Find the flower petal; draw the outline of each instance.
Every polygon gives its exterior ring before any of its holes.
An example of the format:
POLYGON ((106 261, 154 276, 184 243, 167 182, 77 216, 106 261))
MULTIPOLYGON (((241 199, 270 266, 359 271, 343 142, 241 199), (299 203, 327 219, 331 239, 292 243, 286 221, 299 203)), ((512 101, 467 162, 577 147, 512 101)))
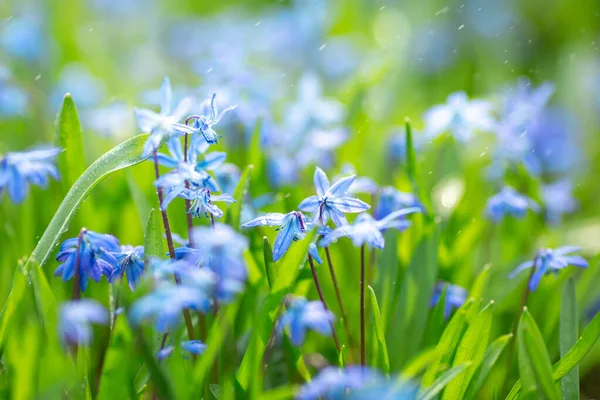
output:
POLYGON ((352 175, 344 177, 337 180, 329 189, 327 193, 333 196, 342 196, 345 194, 355 181, 356 175, 352 175))
POLYGON ((281 226, 284 222, 288 214, 276 213, 268 213, 264 215, 251 220, 243 224, 242 227, 245 228, 259 226, 281 226))
POLYGON ((318 197, 324 196, 327 191, 328 191, 330 187, 330 183, 325 173, 322 169, 317 166, 315 170, 314 176, 313 181, 314 179, 314 184, 318 197))
POLYGON ((337 197, 331 200, 327 200, 327 204, 340 211, 344 213, 356 213, 361 212, 367 210, 371 208, 371 206, 357 198, 345 197, 337 197))
POLYGON ((306 198, 299 204, 298 209, 298 210, 306 212, 316 212, 320 205, 320 200, 319 196, 311 196, 306 198))

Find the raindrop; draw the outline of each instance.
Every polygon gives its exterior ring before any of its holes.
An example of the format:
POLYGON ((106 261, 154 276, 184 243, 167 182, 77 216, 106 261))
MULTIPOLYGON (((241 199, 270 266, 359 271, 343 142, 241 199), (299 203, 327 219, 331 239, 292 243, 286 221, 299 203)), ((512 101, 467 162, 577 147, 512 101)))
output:
POLYGON ((465 25, 463 24, 459 26, 458 29, 458 30, 462 30, 463 29, 465 25))
POLYGON ((326 44, 324 44, 319 47, 319 51, 322 51, 326 46, 326 44))

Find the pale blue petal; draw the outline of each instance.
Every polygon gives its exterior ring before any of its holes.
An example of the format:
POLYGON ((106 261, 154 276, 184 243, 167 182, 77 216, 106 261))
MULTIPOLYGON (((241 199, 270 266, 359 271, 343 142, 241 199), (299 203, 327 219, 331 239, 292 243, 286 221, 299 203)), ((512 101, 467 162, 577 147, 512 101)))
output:
POLYGON ((534 266, 534 262, 531 260, 529 261, 527 261, 521 264, 514 270, 508 275, 509 279, 511 279, 521 272, 526 269, 531 268, 534 266))
POLYGON ((337 197, 331 200, 327 200, 327 204, 340 211, 344 213, 356 213, 364 211, 370 209, 370 205, 356 198, 344 197, 337 197))
POLYGON ((327 193, 334 196, 344 196, 350 187, 354 182, 356 175, 351 175, 349 176, 340 178, 330 187, 327 193))
POLYGON ((285 220, 288 215, 280 213, 268 213, 263 216, 258 217, 247 222, 242 225, 244 228, 260 226, 281 226, 285 220))
POLYGON ((167 116, 171 114, 172 94, 172 89, 170 81, 168 77, 165 77, 161 85, 160 92, 160 107, 162 116, 167 116))
POLYGON ((317 247, 314 243, 310 243, 309 248, 309 253, 314 260, 319 264, 322 264, 322 261, 319 255, 317 247))
POLYGON ((292 219, 281 228, 276 237, 273 247, 273 261, 278 261, 287 251, 291 245, 294 240, 296 233, 296 224, 292 219))
POLYGON ((320 205, 320 200, 319 196, 311 196, 307 198, 306 198, 299 204, 298 209, 298 210, 306 212, 316 212, 318 209, 320 205))
POLYGON ((138 126, 143 133, 150 133, 159 125, 163 118, 162 116, 158 114, 153 111, 146 109, 142 109, 134 108, 134 113, 136 120, 138 126))
POLYGON ((330 183, 325 173, 322 169, 317 166, 315 170, 314 176, 313 181, 314 179, 314 184, 317 194, 319 197, 323 196, 328 191, 330 187, 330 183))

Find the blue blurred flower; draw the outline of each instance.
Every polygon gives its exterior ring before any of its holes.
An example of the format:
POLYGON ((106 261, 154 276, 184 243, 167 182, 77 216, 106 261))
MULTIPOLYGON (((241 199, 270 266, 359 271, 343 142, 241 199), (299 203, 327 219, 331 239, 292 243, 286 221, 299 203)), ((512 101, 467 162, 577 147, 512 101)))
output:
POLYGON ((181 314, 184 309, 190 309, 205 313, 209 311, 211 307, 211 301, 209 296, 201 290, 197 288, 183 285, 163 284, 155 289, 149 294, 137 300, 133 305, 130 312, 130 318, 133 324, 139 325, 143 321, 151 319, 155 321, 155 327, 158 332, 164 333, 176 327, 180 321, 181 314))
MULTIPOLYGON (((203 354, 207 346, 199 340, 188 340, 181 342, 181 348, 194 355, 199 355, 203 354)), ((165 347, 158 352, 157 357, 159 360, 163 360, 171 355, 175 348, 173 345, 170 345, 165 347)))
POLYGON ((204 266, 216 275, 215 292, 217 299, 222 302, 228 302, 232 300, 235 295, 243 290, 248 276, 248 272, 244 258, 244 253, 248 247, 248 242, 246 238, 227 225, 216 223, 214 229, 207 227, 199 227, 194 229, 193 236, 197 248, 201 250, 205 258, 204 266))
POLYGON ((511 187, 506 186, 498 193, 489 198, 486 205, 486 214, 488 218, 497 223, 501 221, 507 214, 518 218, 524 218, 529 208, 534 212, 538 212, 540 208, 537 202, 526 196, 521 194, 511 187))
POLYGON ((395 211, 380 220, 376 220, 367 213, 363 213, 358 216, 352 225, 339 226, 325 236, 319 243, 320 246, 327 247, 342 237, 349 237, 353 242, 354 246, 359 247, 365 244, 380 249, 384 247, 384 238, 381 231, 388 229, 397 229, 401 231, 409 227, 411 223, 403 217, 411 213, 422 212, 418 207, 411 207, 395 211))
POLYGON ((440 301, 444 288, 446 291, 444 309, 444 316, 447 320, 452 311, 461 307, 466 300, 467 296, 467 291, 463 287, 456 285, 440 281, 436 285, 430 302, 430 306, 433 307, 440 301))
POLYGON ((588 268, 589 262, 579 255, 572 255, 571 253, 580 251, 580 247, 570 246, 566 246, 555 249, 541 249, 536 255, 533 261, 528 261, 521 264, 509 275, 510 280, 522 271, 530 268, 534 268, 534 272, 529 281, 529 289, 534 292, 543 276, 550 273, 558 274, 559 271, 570 265, 584 268, 588 268))
POLYGON ((278 213, 270 213, 256 218, 243 224, 242 227, 245 228, 260 226, 276 226, 279 231, 275 240, 273 248, 273 261, 279 260, 288 250, 292 242, 304 239, 307 231, 312 225, 307 218, 300 212, 296 211, 292 211, 286 214, 278 213))
POLYGON ((85 65, 77 63, 65 65, 62 69, 52 95, 53 103, 57 108, 60 104, 66 92, 71 94, 78 108, 88 108, 95 107, 103 101, 106 95, 106 91, 103 81, 99 78, 93 75, 85 65))
POLYGON ((0 63, 0 116, 10 117, 15 116, 21 116, 26 113, 29 102, 29 97, 26 91, 19 87, 14 83, 12 81, 12 73, 0 63))
POLYGON ((495 122, 492 116, 492 107, 491 103, 481 100, 469 100, 465 92, 457 92, 448 96, 447 103, 434 106, 427 111, 423 117, 425 124, 425 130, 427 135, 433 138, 437 137, 446 132, 450 132, 453 137, 460 142, 467 142, 472 138, 474 131, 492 132, 495 126, 495 122))
POLYGON ((125 274, 126 274, 129 286, 131 290, 134 290, 144 272, 144 247, 140 246, 122 245, 120 251, 109 253, 116 259, 117 263, 109 270, 102 271, 106 275, 109 283, 113 283, 125 274))
POLYGON ((424 211, 424 207, 422 204, 414 194, 400 191, 392 186, 387 186, 382 188, 381 188, 378 202, 374 212, 374 217, 377 219, 381 219, 387 216, 397 210, 408 207, 416 207, 424 211))
MULTIPOLYGON (((357 194, 358 193, 364 193, 369 194, 373 196, 379 191, 379 187, 375 181, 368 177, 363 177, 357 176, 354 181, 350 186, 347 193, 357 194)), ((349 163, 344 163, 346 164, 342 165, 341 172, 342 175, 356 175, 356 171, 353 165, 349 163)), ((340 177, 336 178, 339 179, 340 177)))
POLYGON ((304 298, 298 297, 293 297, 290 302, 285 313, 282 316, 279 322, 278 328, 280 332, 287 328, 289 329, 291 340, 295 346, 302 346, 308 329, 314 330, 324 335, 331 335, 331 325, 335 320, 335 315, 330 311, 326 309, 320 301, 308 301, 304 298))
POLYGON ((226 163, 217 168, 214 172, 215 173, 215 177, 219 186, 224 193, 234 193, 237 186, 241 177, 240 170, 236 165, 230 163, 226 163))
POLYGON ((572 194, 573 188, 573 184, 567 179, 564 179, 542 186, 542 198, 546 217, 549 223, 554 224, 559 224, 564 214, 568 214, 572 213, 577 209, 578 203, 572 194))
MULTIPOLYGON (((278 188, 292 184, 297 181, 300 168, 297 161, 292 157, 279 154, 274 154, 269 157, 268 164, 268 174, 270 183, 276 188, 278 188)), ((278 150, 276 153, 280 153, 278 150)))
POLYGON ((40 58, 43 54, 44 48, 49 44, 44 40, 49 36, 44 32, 43 25, 44 17, 36 14, 29 14, 21 16, 14 17, 7 20, 4 24, 0 37, 0 43, 7 54, 17 57, 29 60, 35 60, 40 58))
POLYGON ((108 311, 101 305, 95 301, 91 300, 78 300, 76 301, 70 301, 62 304, 59 311, 59 322, 58 324, 59 336, 65 345, 76 344, 86 345, 90 343, 92 338, 91 323, 106 325, 109 321, 108 311))
POLYGON ((215 92, 210 99, 210 111, 204 115, 197 115, 187 118, 195 120, 193 125, 194 135, 192 139, 193 146, 197 146, 204 142, 211 144, 218 143, 219 135, 214 131, 213 127, 218 124, 224 115, 228 112, 235 109, 237 105, 227 107, 219 114, 215 100, 216 94, 215 92))
POLYGON ((192 133, 194 129, 184 124, 177 122, 184 118, 189 111, 193 102, 192 98, 186 96, 173 111, 171 107, 172 99, 172 90, 170 80, 165 76, 160 91, 160 113, 145 109, 134 108, 134 112, 138 126, 144 133, 149 132, 150 136, 144 145, 142 157, 148 157, 158 150, 160 145, 164 139, 169 138, 173 135, 179 135, 183 133, 192 133))
POLYGON ((61 150, 57 148, 49 148, 45 149, 29 150, 22 152, 10 152, 5 154, 0 160, 0 195, 5 188, 12 202, 17 203, 21 203, 25 198, 28 192, 29 184, 31 184, 46 188, 48 184, 48 175, 59 180, 59 172, 55 165, 53 164, 61 150))
POLYGON ((102 135, 121 140, 125 138, 132 131, 134 124, 134 119, 131 113, 131 109, 129 105, 122 102, 114 102, 106 106, 81 112, 82 116, 81 121, 85 129, 89 129, 102 135))
POLYGON ((506 128, 511 127, 513 130, 522 131, 526 130, 528 124, 539 117, 555 90, 554 85, 550 82, 545 82, 536 88, 532 86, 530 81, 526 78, 520 78, 515 86, 512 86, 505 89, 501 97, 502 104, 500 125, 506 128))
POLYGON ((89 277, 97 282, 101 279, 101 275, 107 271, 112 271, 118 267, 118 261, 111 253, 120 251, 119 241, 113 236, 106 234, 100 234, 83 228, 78 237, 66 239, 61 245, 56 260, 63 263, 57 267, 54 273, 55 276, 62 276, 63 281, 67 281, 75 276, 76 270, 79 277, 80 290, 85 292, 87 285, 89 277))
POLYGON ((311 196, 303 200, 297 208, 302 211, 315 213, 313 218, 313 222, 325 225, 330 217, 338 227, 349 223, 343 213, 356 213, 364 211, 371 207, 359 199, 346 196, 348 190, 356 178, 356 174, 341 178, 331 185, 325 173, 317 166, 314 175, 314 184, 317 194, 316 196, 311 196))
POLYGON ((341 369, 334 367, 327 367, 319 371, 318 375, 309 382, 304 384, 296 396, 296 400, 312 400, 323 399, 332 400, 345 399, 354 390, 378 385, 386 381, 378 371, 362 366, 351 365, 341 369))

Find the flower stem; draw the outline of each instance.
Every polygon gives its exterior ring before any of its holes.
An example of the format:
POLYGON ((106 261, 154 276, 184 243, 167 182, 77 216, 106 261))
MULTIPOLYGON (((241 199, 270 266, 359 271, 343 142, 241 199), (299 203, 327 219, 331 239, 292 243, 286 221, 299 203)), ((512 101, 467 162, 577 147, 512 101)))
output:
POLYGON ((360 353, 361 365, 365 365, 365 244, 363 244, 361 248, 361 266, 360 289, 360 353))
POLYGON ((340 290, 336 275, 331 258, 330 252, 328 247, 325 247, 325 251, 329 269, 336 295, 344 325, 347 332, 348 338, 351 342, 354 342, 349 325, 347 315, 344 307, 340 290))
MULTIPOLYGON (((157 187, 157 193, 162 216, 170 257, 172 260, 176 260, 176 258, 169 221, 167 213, 162 207, 163 199, 163 191, 161 187, 157 187)), ((195 340, 195 335, 190 313, 188 309, 184 309, 183 312, 184 317, 189 338, 191 340, 195 340)), ((157 154, 155 150, 154 155, 154 162, 156 179, 158 180, 160 177, 157 154)), ((181 279, 177 272, 174 276, 176 282, 179 286, 181 283, 181 279)), ((163 345, 166 340, 166 332, 163 341, 163 345)))
MULTIPOLYGON (((318 294, 321 302, 325 310, 328 310, 324 296, 319 282, 314 263, 312 256, 309 253, 308 258, 311 269, 312 274, 318 294)), ((333 322, 330 322, 331 329, 333 338, 336 345, 336 348, 339 354, 341 349, 338 338, 336 334, 333 322)))

